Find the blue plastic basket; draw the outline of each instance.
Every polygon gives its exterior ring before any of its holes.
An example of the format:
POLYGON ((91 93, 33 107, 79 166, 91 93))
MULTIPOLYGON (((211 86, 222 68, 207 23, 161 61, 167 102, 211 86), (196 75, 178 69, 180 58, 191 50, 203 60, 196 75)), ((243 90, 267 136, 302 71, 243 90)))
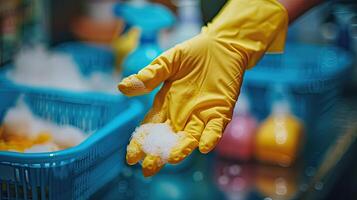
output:
POLYGON ((131 133, 139 121, 138 120, 143 111, 142 105, 137 101, 128 101, 123 97, 114 97, 105 99, 102 97, 90 101, 86 98, 73 97, 67 93, 63 93, 56 91, 51 94, 31 91, 32 92, 17 92, 1 89, 0 92, 0 123, 7 111, 16 101, 21 94, 33 113, 59 124, 70 124, 87 131, 92 131, 96 130, 89 138, 79 145, 65 150, 48 153, 21 153, 0 151, 0 199, 86 199, 97 190, 117 175, 121 169, 124 163, 125 148, 131 133))
MULTIPOLYGON (((6 71, 11 69, 11 64, 1 69, 0 75, 0 122, 8 108, 15 103, 20 94, 24 94, 25 101, 36 115, 59 124, 70 124, 88 132, 96 131, 84 142, 78 146, 65 150, 52 153, 24 154, 9 152, 0 152, 0 199, 85 199, 111 179, 119 172, 123 163, 123 157, 129 137, 143 114, 143 105, 137 101, 130 101, 122 95, 115 95, 96 92, 75 92, 45 87, 35 87, 18 84, 6 78, 6 71)), ((78 43, 68 43, 58 46, 55 50, 70 53, 79 65, 81 73, 86 76, 95 71, 108 72, 113 71, 113 61, 110 53, 104 48, 78 43)))
MULTIPOLYGON (((65 52, 72 56, 75 61, 78 65, 79 69, 83 76, 88 76, 94 72, 103 72, 112 73, 114 69, 114 58, 112 52, 107 48, 103 46, 96 45, 78 42, 70 42, 61 44, 54 48, 54 51, 65 52)), ((0 68, 0 88, 6 88, 24 92, 31 93, 42 94, 50 96, 53 94, 66 98, 70 97, 74 100, 78 98, 81 99, 85 99, 89 102, 93 100, 94 101, 100 101, 104 104, 108 101, 114 101, 120 99, 113 95, 105 93, 99 92, 90 92, 86 91, 76 92, 63 89, 59 89, 39 86, 29 86, 17 83, 11 80, 7 77, 7 73, 12 67, 11 63, 0 68)))
POLYGON ((70 54, 79 66, 80 70, 84 75, 88 75, 96 71, 104 72, 108 72, 112 73, 114 69, 115 63, 115 58, 112 49, 106 46, 87 43, 79 42, 69 42, 60 44, 53 49, 57 51, 64 52, 70 54))
POLYGON ((250 110, 260 119, 264 119, 270 112, 272 102, 271 95, 272 95, 274 86, 278 84, 284 86, 290 101, 290 105, 294 114, 304 121, 307 125, 312 124, 317 117, 330 109, 338 99, 343 88, 343 85, 348 78, 352 59, 348 53, 338 48, 330 46, 322 46, 302 44, 288 44, 283 55, 266 55, 252 70, 248 70, 244 78, 244 88, 252 105, 250 110))
MULTIPOLYGON (((44 118, 48 118, 50 116, 60 116, 58 115, 53 115, 54 113, 59 114, 63 112, 71 112, 72 117, 69 122, 75 121, 77 116, 73 111, 68 102, 73 102, 73 106, 78 102, 93 102, 90 104, 83 104, 81 109, 85 110, 85 106, 93 112, 95 108, 92 108, 92 104, 96 105, 97 104, 102 105, 102 107, 98 108, 98 113, 101 111, 102 119, 95 122, 101 125, 107 122, 107 119, 112 117, 117 114, 117 109, 115 109, 124 99, 128 99, 121 94, 116 95, 99 92, 81 91, 82 92, 46 87, 37 87, 24 85, 16 83, 11 80, 7 78, 6 72, 11 69, 11 64, 4 67, 0 72, 0 88, 5 89, 23 92, 30 96, 31 95, 33 96, 31 100, 27 103, 31 103, 33 107, 40 107, 44 104, 52 107, 51 112, 39 110, 35 109, 34 112, 44 118), (55 107, 62 103, 60 102, 62 101, 56 101, 61 98, 69 100, 64 102, 63 103, 67 108, 67 110, 63 110, 63 107, 55 107), (50 100, 52 99, 49 97, 53 97, 55 99, 52 106, 50 100), (102 109, 104 105, 107 105, 106 109, 102 109)), ((96 115, 97 113, 92 113, 92 115, 96 115)), ((80 124, 72 124, 78 126, 80 124)), ((88 127, 84 127, 86 131, 88 127)))

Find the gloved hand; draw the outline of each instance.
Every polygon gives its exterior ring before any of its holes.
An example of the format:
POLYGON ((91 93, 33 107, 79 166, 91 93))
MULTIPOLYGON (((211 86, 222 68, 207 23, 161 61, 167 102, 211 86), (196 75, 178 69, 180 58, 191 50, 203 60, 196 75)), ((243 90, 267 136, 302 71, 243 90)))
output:
MULTIPOLYGON (((118 86, 120 91, 129 96, 141 95, 150 92, 162 82, 165 83, 156 96, 152 108, 145 117, 143 123, 160 123, 169 121, 174 131, 183 131, 186 137, 182 137, 181 141, 172 150, 168 158, 168 163, 178 163, 188 155, 198 146, 201 153, 207 153, 213 149, 219 140, 227 124, 231 120, 233 109, 239 93, 245 69, 253 67, 267 50, 274 52, 281 52, 284 45, 288 23, 288 17, 285 8, 275 0, 230 0, 212 23, 202 29, 199 35, 165 52, 138 73, 125 78, 118 86)), ((159 157, 152 155, 145 155, 138 141, 132 139, 127 149, 127 162, 132 165, 144 158, 142 165, 144 176, 150 176, 158 172, 164 164, 159 157)))

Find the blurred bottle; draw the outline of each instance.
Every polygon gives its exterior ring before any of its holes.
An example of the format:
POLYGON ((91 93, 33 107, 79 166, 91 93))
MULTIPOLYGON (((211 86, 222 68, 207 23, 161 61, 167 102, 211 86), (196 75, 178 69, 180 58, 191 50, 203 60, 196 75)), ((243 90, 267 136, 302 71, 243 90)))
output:
POLYGON ((162 45, 165 49, 170 48, 177 44, 182 42, 195 36, 200 33, 201 28, 202 24, 202 18, 200 10, 200 2, 197 0, 178 0, 173 2, 177 5, 178 13, 178 21, 171 33, 170 33, 166 42, 164 38, 162 41, 162 45))
POLYGON ((47 45, 50 40, 50 23, 48 17, 50 13, 49 8, 49 2, 41 0, 34 0, 30 1, 22 1, 23 10, 23 14, 22 21, 23 19, 22 30, 23 30, 22 37, 22 41, 26 44, 38 44, 47 45))
POLYGON ((303 140, 303 126, 301 122, 292 114, 288 100, 286 96, 287 92, 283 87, 277 86, 273 91, 273 100, 271 112, 270 116, 264 120, 258 130, 255 142, 255 154, 257 159, 263 162, 266 162, 276 164, 283 166, 291 166, 296 159, 303 140))
POLYGON ((71 28, 76 37, 81 40, 91 42, 103 44, 111 44, 116 37, 121 33, 123 28, 123 24, 122 20, 115 17, 113 10, 114 6, 117 2, 113 0, 90 0, 86 2, 86 15, 78 17, 73 23, 71 28))
POLYGON ((128 3, 118 4, 115 9, 116 15, 122 17, 126 24, 126 29, 128 30, 133 27, 135 27, 139 29, 141 33, 138 45, 136 49, 128 55, 123 64, 123 75, 128 76, 137 72, 147 65, 160 54, 162 50, 158 43, 158 35, 161 30, 168 27, 172 25, 174 21, 174 17, 172 13, 166 8, 158 4, 149 3, 145 1, 141 0, 136 0, 128 3))
MULTIPOLYGON (((171 26, 175 22, 174 15, 165 7, 158 4, 149 3, 143 0, 137 0, 127 3, 117 4, 115 8, 115 14, 120 17, 123 18, 126 24, 126 29, 128 30, 133 27, 140 29, 140 37, 138 45, 123 61, 122 69, 122 73, 124 77, 137 73, 144 67, 149 64, 158 56, 162 53, 162 49, 158 43, 158 38, 159 32, 163 29, 171 26)), ((150 106, 154 96, 158 89, 148 94, 139 98, 144 102, 144 105, 150 106)))
POLYGON ((231 159, 246 160, 252 159, 253 151, 254 139, 256 131, 257 123, 250 113, 250 107, 249 102, 247 98, 244 94, 241 94, 238 100, 233 116, 232 121, 228 125, 225 130, 222 138, 216 149, 217 154, 223 157, 231 159))
POLYGON ((118 2, 115 0, 88 0, 87 3, 88 16, 93 19, 97 21, 105 21, 116 20, 113 10, 114 9, 114 5, 118 2))

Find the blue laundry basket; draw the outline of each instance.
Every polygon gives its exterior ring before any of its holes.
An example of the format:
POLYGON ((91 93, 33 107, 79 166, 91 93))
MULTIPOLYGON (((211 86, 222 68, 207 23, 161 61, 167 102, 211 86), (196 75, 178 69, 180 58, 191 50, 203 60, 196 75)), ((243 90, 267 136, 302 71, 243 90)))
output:
POLYGON ((285 53, 281 55, 266 55, 252 70, 248 70, 244 77, 244 88, 251 103, 251 111, 260 119, 265 119, 269 114, 271 109, 272 97, 275 85, 281 85, 285 88, 293 113, 298 117, 304 121, 307 126, 313 124, 318 117, 330 109, 337 101, 342 91, 345 81, 348 80, 348 74, 351 69, 352 57, 348 52, 333 46, 323 46, 303 44, 288 44, 285 49, 285 53))
POLYGON ((0 123, 7 110, 16 103, 17 99, 21 96, 35 114, 58 124, 70 124, 89 132, 94 132, 83 143, 71 148, 59 151, 47 153, 21 153, 0 151, 0 199, 86 199, 97 190, 104 185, 119 173, 124 163, 125 149, 131 133, 139 122, 139 118, 143 111, 143 106, 137 101, 129 101, 123 97, 119 96, 92 98, 90 102, 86 96, 81 97, 77 96, 73 97, 68 93, 64 93, 59 91, 42 93, 37 91, 17 91, 0 89, 0 123))
MULTIPOLYGON (((97 72, 112 74, 115 68, 115 58, 111 48, 105 46, 79 42, 67 42, 55 46, 52 50, 55 52, 60 52, 65 53, 72 57, 76 64, 81 74, 85 77, 89 77, 92 73, 97 72)), ((0 87, 20 89, 26 86, 14 82, 8 78, 7 73, 12 67, 12 63, 7 65, 0 68, 0 87)), ((32 87, 33 90, 38 90, 40 87, 36 87, 32 87)), ((52 88, 41 87, 42 88, 49 90, 52 88)), ((79 92, 82 94, 85 92, 79 92)), ((26 88, 31 88, 30 86, 26 88)))
MULTIPOLYGON (((113 54, 110 49, 104 46, 96 45, 87 43, 77 42, 69 42, 60 44, 53 48, 53 51, 58 52, 62 52, 66 53, 71 56, 76 63, 79 70, 84 77, 88 77, 91 73, 95 72, 112 73, 114 69, 114 58, 113 54)), ((65 98, 71 97, 72 101, 79 99, 83 100, 84 99, 89 102, 93 100, 94 101, 99 101, 103 104, 109 102, 116 101, 120 98, 114 95, 101 92, 79 91, 73 91, 62 89, 52 88, 44 86, 29 86, 24 84, 20 84, 13 81, 7 76, 8 71, 10 71, 12 67, 12 63, 11 63, 1 68, 0 71, 0 88, 6 88, 29 93, 43 94, 49 96, 54 94, 57 96, 62 96, 65 98)), ((33 101, 39 104, 43 100, 40 98, 33 101)), ((120 95, 119 90, 117 95, 120 95)), ((47 101, 46 104, 50 104, 47 101)), ((105 121, 107 119, 102 119, 105 121)))
MULTIPOLYGON (((77 127, 89 133, 94 132, 88 139, 78 146, 61 151, 50 153, 24 154, 11 152, 0 152, 0 199, 85 199, 110 180, 120 171, 123 164, 126 145, 132 132, 143 114, 143 107, 141 103, 127 98, 119 94, 115 95, 98 92, 77 92, 46 87, 34 87, 15 83, 6 77, 6 72, 11 69, 11 63, 0 70, 0 123, 6 112, 16 101, 21 94, 32 111, 40 117, 61 124, 69 124, 77 127)), ((57 46, 55 50, 69 53, 78 64, 81 73, 85 76, 97 71, 102 72, 112 72, 114 62, 109 51, 104 48, 78 43, 67 43, 57 46)))
POLYGON ((115 63, 115 57, 112 49, 106 46, 88 43, 80 42, 67 42, 57 45, 54 49, 55 51, 62 52, 66 53, 72 56, 72 57, 78 65, 81 72, 85 75, 89 75, 93 72, 103 72, 112 73, 114 69, 115 63))

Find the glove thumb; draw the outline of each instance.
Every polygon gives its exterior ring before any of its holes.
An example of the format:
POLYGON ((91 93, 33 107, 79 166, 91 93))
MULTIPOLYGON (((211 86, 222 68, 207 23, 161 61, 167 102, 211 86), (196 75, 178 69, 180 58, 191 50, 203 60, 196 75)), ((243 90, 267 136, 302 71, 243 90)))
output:
POLYGON ((125 78, 119 83, 118 88, 121 92, 128 96, 133 96, 142 95, 150 92, 160 85, 160 83, 168 79, 171 75, 178 64, 177 59, 178 56, 176 52, 177 52, 175 48, 172 48, 162 54, 152 62, 152 63, 141 70, 138 73, 125 78))

